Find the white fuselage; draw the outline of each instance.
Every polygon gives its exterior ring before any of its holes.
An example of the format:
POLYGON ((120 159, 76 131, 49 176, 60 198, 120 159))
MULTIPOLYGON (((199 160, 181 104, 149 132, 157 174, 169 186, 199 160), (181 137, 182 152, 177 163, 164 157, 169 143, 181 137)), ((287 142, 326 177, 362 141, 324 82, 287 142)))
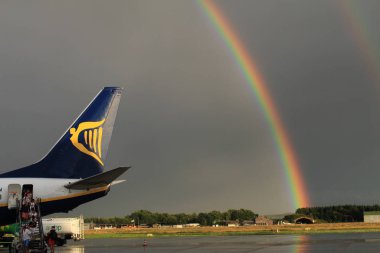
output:
POLYGON ((33 185, 33 198, 40 198, 42 202, 48 201, 51 199, 61 198, 65 198, 72 194, 84 192, 80 190, 70 190, 64 187, 64 185, 78 181, 77 179, 62 179, 40 178, 0 178, 0 206, 7 205, 8 199, 8 184, 18 184, 22 186, 25 185, 33 185))
MULTIPOLYGON (((109 189, 110 185, 86 190, 80 190, 68 189, 64 186, 77 181, 81 179, 66 179, 44 178, 0 178, 0 224, 9 224, 9 220, 15 219, 15 214, 14 210, 8 210, 8 205, 9 193, 8 189, 9 185, 20 185, 20 189, 22 189, 24 185, 32 186, 32 195, 35 200, 40 199, 41 211, 42 216, 58 212, 67 212, 79 205, 106 195, 109 189), (11 218, 6 216, 13 216, 11 218)), ((19 196, 23 196, 21 192, 19 196)))

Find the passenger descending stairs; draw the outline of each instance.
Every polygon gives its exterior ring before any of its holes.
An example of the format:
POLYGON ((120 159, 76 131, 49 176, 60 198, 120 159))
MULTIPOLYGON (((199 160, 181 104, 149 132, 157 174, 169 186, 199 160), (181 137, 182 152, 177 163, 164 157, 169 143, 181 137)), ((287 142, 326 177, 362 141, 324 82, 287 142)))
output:
MULTIPOLYGON (((47 246, 44 239, 43 227, 41 214, 40 209, 40 199, 37 199, 36 204, 35 202, 35 207, 37 214, 37 216, 35 220, 35 227, 31 228, 31 229, 33 233, 32 238, 29 245, 30 252, 47 252, 47 246)), ((25 225, 29 225, 29 224, 31 220, 29 219, 23 219, 21 209, 21 204, 19 209, 18 207, 18 221, 20 225, 19 240, 19 244, 16 248, 16 252, 24 252, 24 248, 22 243, 23 241, 23 233, 22 233, 24 224, 25 225), (21 249, 21 251, 18 251, 17 249, 21 249)))

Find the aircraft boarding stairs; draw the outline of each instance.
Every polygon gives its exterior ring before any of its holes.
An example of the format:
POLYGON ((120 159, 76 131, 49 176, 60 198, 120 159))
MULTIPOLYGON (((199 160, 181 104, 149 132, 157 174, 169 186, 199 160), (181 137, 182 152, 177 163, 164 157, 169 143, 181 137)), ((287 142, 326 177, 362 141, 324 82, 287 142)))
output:
POLYGON ((26 211, 24 207, 20 203, 19 205, 17 219, 20 226, 19 241, 15 247, 15 252, 24 252, 23 239, 23 227, 31 224, 30 228, 32 232, 32 237, 29 244, 29 248, 30 252, 47 252, 47 246, 44 237, 43 227, 41 214, 40 209, 40 199, 37 199, 35 203, 35 214, 32 218, 26 211))

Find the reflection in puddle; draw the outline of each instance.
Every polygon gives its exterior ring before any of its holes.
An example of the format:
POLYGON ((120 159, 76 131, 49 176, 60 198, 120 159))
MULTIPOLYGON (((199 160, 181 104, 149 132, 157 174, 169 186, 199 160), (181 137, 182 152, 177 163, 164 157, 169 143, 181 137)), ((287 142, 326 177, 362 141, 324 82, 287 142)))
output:
POLYGON ((296 240, 295 244, 292 247, 294 248, 289 252, 292 253, 305 253, 309 252, 309 246, 308 241, 310 240, 309 236, 305 235, 301 235, 297 237, 296 240))
POLYGON ((63 246, 65 247, 57 247, 55 248, 55 252, 60 253, 84 253, 85 251, 84 247, 67 247, 63 246))

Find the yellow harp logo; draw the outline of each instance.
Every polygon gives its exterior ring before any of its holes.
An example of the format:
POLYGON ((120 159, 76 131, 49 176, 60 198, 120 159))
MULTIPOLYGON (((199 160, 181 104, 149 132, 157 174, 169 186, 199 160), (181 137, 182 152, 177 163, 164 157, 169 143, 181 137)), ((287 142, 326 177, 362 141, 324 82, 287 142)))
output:
POLYGON ((102 155, 102 151, 101 150, 102 146, 102 142, 103 130, 102 126, 106 119, 96 122, 84 122, 80 123, 77 129, 73 128, 70 129, 70 134, 72 135, 70 139, 72 143, 79 151, 92 157, 98 161, 102 165, 104 165, 101 159, 102 155), (83 136, 85 145, 79 142, 80 135, 83 131, 83 136))

